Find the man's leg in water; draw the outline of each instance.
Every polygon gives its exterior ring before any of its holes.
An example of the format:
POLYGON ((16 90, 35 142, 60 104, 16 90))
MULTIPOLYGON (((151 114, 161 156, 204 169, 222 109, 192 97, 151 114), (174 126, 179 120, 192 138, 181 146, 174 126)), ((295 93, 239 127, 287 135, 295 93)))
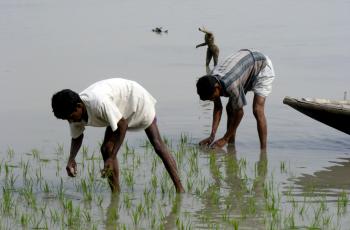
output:
POLYGON ((265 115, 264 111, 265 101, 265 97, 260 96, 256 94, 254 95, 253 106, 253 113, 256 119, 257 123, 257 127, 260 143, 260 147, 261 151, 266 151, 267 135, 267 124, 265 115))
POLYGON ((184 192, 184 189, 179 178, 175 160, 169 152, 167 148, 161 138, 156 122, 156 118, 155 118, 151 125, 147 128, 145 129, 146 135, 147 133, 148 138, 153 146, 155 151, 159 157, 160 157, 164 164, 166 169, 168 172, 176 188, 177 193, 178 192, 184 192))

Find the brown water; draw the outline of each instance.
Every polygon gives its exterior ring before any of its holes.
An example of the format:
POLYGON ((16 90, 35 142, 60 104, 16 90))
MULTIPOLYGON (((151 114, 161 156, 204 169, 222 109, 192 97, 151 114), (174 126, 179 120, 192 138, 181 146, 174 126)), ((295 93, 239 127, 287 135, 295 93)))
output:
MULTIPOLYGON (((180 135, 185 134, 190 137, 189 146, 193 146, 210 132, 211 105, 200 101, 195 91, 195 80, 205 73, 205 48, 194 48, 205 39, 197 27, 204 26, 213 31, 220 50, 220 59, 242 48, 255 48, 267 54, 272 60, 277 75, 271 96, 267 100, 266 110, 269 132, 266 180, 273 173, 275 183, 279 184, 282 194, 292 193, 296 200, 304 200, 304 192, 313 186, 313 191, 324 195, 330 210, 337 210, 337 198, 342 191, 350 192, 349 167, 350 141, 349 136, 315 121, 282 104, 283 96, 342 99, 344 91, 350 91, 347 70, 350 59, 349 32, 349 1, 344 0, 328 1, 279 1, 275 0, 253 1, 201 1, 110 1, 4 0, 0 2, 0 72, 2 88, 0 92, 0 125, 1 129, 0 154, 5 160, 9 148, 14 149, 17 164, 23 154, 35 149, 52 160, 57 144, 63 144, 66 153, 69 145, 68 126, 53 117, 50 106, 51 95, 64 87, 79 91, 98 80, 113 77, 122 77, 138 81, 157 98, 157 115, 162 135, 171 140, 175 147, 180 140, 180 135), (157 35, 151 31, 157 25, 169 30, 168 34, 157 35), (281 162, 285 163, 288 173, 275 173, 281 169, 281 162)), ((255 121, 251 111, 252 94, 250 94, 244 117, 237 134, 237 161, 244 158, 251 167, 249 178, 254 181, 254 164, 259 161, 258 140, 255 121)), ((212 216, 210 221, 219 222, 223 219, 222 206, 208 202, 203 193, 197 199, 186 193, 181 198, 180 213, 189 212, 189 223, 200 228, 208 227, 206 219, 195 217, 212 216)), ((237 178, 228 170, 223 181, 215 181, 215 176, 210 176, 209 163, 210 155, 199 149, 199 165, 214 190, 219 188, 220 201, 230 203, 237 193, 237 178)), ((93 150, 102 137, 103 130, 88 127, 84 144, 93 150)), ((146 136, 142 132, 127 134, 128 144, 137 148, 146 136)), ((63 168, 57 176, 55 171, 44 173, 54 186, 59 186, 58 178, 69 181, 63 168)), ((226 164, 229 153, 219 153, 217 157, 218 169, 224 171, 230 166, 226 164)), ((176 225, 177 215, 171 212, 171 202, 165 198, 167 221, 176 225)), ((240 228, 254 228, 262 218, 258 217, 241 222, 240 228)), ((347 229, 349 216, 345 214, 338 220, 340 229, 347 229)), ((293 203, 283 196, 280 204, 287 210, 293 210, 293 203)), ((143 194, 144 184, 141 179, 141 189, 132 191, 136 201, 143 194)), ((224 114, 218 136, 223 135, 226 118, 224 114)), ((106 188, 101 190, 104 196, 109 197, 109 192, 106 188)), ((142 167, 146 170, 150 163, 145 159, 142 167)), ((95 213, 101 210, 92 204, 91 208, 95 213)), ((231 209, 230 215, 242 215, 231 209)), ((61 168, 65 163, 65 157, 61 158, 61 168)), ((105 202, 102 210, 107 210, 109 206, 105 202)), ((74 191, 73 186, 65 188, 70 192, 74 191)), ((185 181, 186 173, 181 176, 185 181)), ((20 175, 17 181, 22 181, 20 175)))

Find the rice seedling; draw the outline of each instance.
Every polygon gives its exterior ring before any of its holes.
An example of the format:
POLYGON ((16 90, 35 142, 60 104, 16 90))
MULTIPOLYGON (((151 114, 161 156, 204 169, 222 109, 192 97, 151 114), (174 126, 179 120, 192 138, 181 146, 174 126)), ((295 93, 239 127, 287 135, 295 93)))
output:
POLYGON ((99 207, 102 207, 102 204, 104 199, 102 195, 97 195, 96 198, 96 202, 99 207))
POLYGON ((24 228, 28 227, 29 222, 30 220, 30 216, 28 214, 24 213, 22 213, 20 220, 21 226, 24 228))
POLYGON ((91 213, 87 210, 83 210, 82 213, 83 219, 84 217, 85 222, 91 223, 92 219, 91 213))
POLYGON ((180 145, 184 145, 188 143, 188 136, 186 134, 182 133, 180 135, 180 145))
POLYGON ((152 187, 155 191, 157 189, 158 185, 158 179, 156 175, 152 174, 151 181, 152 187))
POLYGON ((88 184, 85 179, 81 179, 81 188, 83 193, 84 201, 91 201, 92 199, 92 189, 91 185, 88 184))
POLYGON ((299 212, 298 212, 300 217, 303 217, 305 213, 306 209, 305 204, 304 202, 302 206, 299 210, 299 212))
POLYGON ((158 160, 157 162, 158 158, 157 160, 154 156, 152 159, 153 159, 151 165, 151 173, 154 174, 155 174, 155 173, 157 169, 158 160))
POLYGON ((170 140, 165 136, 162 137, 164 138, 162 138, 165 145, 170 149, 172 149, 172 141, 170 140))
POLYGON ((3 164, 3 158, 0 163, 0 177, 1 175, 3 164))
POLYGON ((133 157, 133 169, 138 169, 141 163, 141 157, 138 155, 134 154, 133 157))
POLYGON ((40 160, 40 153, 38 149, 32 149, 31 151, 31 155, 32 155, 34 159, 39 160, 40 160))
POLYGON ((24 180, 28 179, 27 178, 29 166, 29 161, 28 161, 25 163, 21 161, 20 167, 22 168, 22 175, 24 180))
POLYGON ((176 221, 176 225, 177 229, 182 230, 188 230, 192 229, 192 228, 191 224, 188 220, 185 224, 183 220, 182 222, 180 218, 177 218, 176 221))
POLYGON ((132 220, 135 226, 138 226, 140 220, 143 212, 144 212, 144 208, 142 204, 143 203, 139 203, 136 207, 136 209, 132 211, 132 220))
POLYGON ((83 145, 82 148, 83 159, 86 159, 88 155, 89 150, 88 147, 89 146, 83 145))
POLYGON ((182 167, 183 163, 183 152, 181 150, 177 150, 179 151, 176 151, 174 155, 175 155, 175 157, 177 164, 178 167, 182 167))
POLYGON ((343 190, 340 194, 338 198, 338 203, 340 206, 345 207, 347 206, 349 201, 348 194, 347 192, 343 190))
POLYGON ((35 194, 33 192, 33 184, 29 185, 31 186, 24 187, 19 191, 20 195, 24 198, 27 204, 28 205, 33 209, 35 209, 37 206, 37 202, 35 194))
POLYGON ((211 153, 209 156, 209 163, 210 171, 212 174, 215 179, 216 177, 216 181, 217 179, 218 181, 222 179, 223 177, 218 166, 216 164, 216 157, 215 153, 211 153))
POLYGON ((53 224, 55 224, 59 223, 60 219, 61 218, 58 210, 56 209, 51 209, 49 210, 50 214, 50 220, 51 220, 53 224))
POLYGON ((167 181, 168 183, 167 178, 168 180, 167 175, 163 175, 160 182, 160 186, 162 197, 164 197, 164 196, 169 190, 169 183, 168 185, 167 181))
POLYGON ((133 170, 125 169, 122 173, 126 184, 127 186, 133 189, 135 182, 133 172, 133 170))
POLYGON ((124 193, 123 201, 126 208, 126 209, 130 209, 132 204, 131 199, 131 198, 128 194, 127 192, 125 195, 124 193))
POLYGON ((152 145, 148 139, 144 140, 142 145, 140 146, 143 147, 145 149, 146 153, 147 153, 150 148, 152 148, 152 145))
POLYGON ((60 182, 60 183, 58 187, 57 188, 57 192, 59 200, 62 202, 64 201, 65 196, 64 191, 63 180, 61 177, 60 182))
POLYGON ((297 229, 296 225, 295 220, 294 214, 289 214, 291 215, 288 215, 286 219, 283 221, 285 222, 284 225, 289 229, 297 229))
POLYGON ((348 196, 347 192, 343 190, 339 195, 337 199, 337 213, 340 214, 344 214, 346 212, 346 208, 348 204, 348 196))
POLYGON ((36 180, 37 184, 39 184, 43 178, 42 173, 42 168, 40 167, 38 168, 37 168, 35 172, 36 180))
POLYGON ((197 156, 194 154, 193 153, 189 159, 190 169, 189 175, 191 176, 194 175, 194 176, 198 175, 199 171, 197 156))
POLYGON ((55 150, 55 154, 60 155, 64 155, 64 146, 65 145, 61 144, 58 143, 55 150))
POLYGON ((325 226, 330 226, 332 220, 332 216, 326 216, 322 218, 322 225, 325 226))
POLYGON ((5 174, 5 179, 7 179, 9 174, 10 174, 10 168, 8 164, 6 162, 4 166, 5 174))
POLYGON ((1 207, 1 212, 6 215, 10 215, 12 211, 12 207, 14 206, 15 202, 11 190, 7 189, 6 190, 3 186, 2 192, 3 190, 2 194, 1 207))
POLYGON ((151 216, 150 222, 149 227, 150 225, 150 229, 156 229, 156 227, 157 221, 155 216, 151 216))
POLYGON ((9 159, 12 159, 14 156, 15 152, 13 148, 8 148, 7 153, 7 157, 8 155, 9 159))
POLYGON ((57 160, 56 163, 56 168, 55 166, 56 171, 55 174, 58 179, 60 172, 60 171, 62 167, 59 160, 57 160))
POLYGON ((46 220, 42 215, 41 218, 39 220, 35 219, 33 219, 33 224, 32 222, 33 228, 34 229, 48 229, 48 224, 46 220))
POLYGON ((5 185, 8 189, 13 190, 15 190, 15 183, 18 177, 18 176, 13 175, 15 174, 9 174, 11 175, 7 177, 5 181, 5 185))
POLYGON ((15 158, 10 162, 11 154, 4 154, 4 159, 0 159, 0 183, 3 187, 0 203, 0 224, 6 222, 6 229, 12 228, 83 229, 101 229, 105 228, 130 229, 140 228, 145 229, 199 229, 203 228, 218 229, 245 229, 253 223, 259 224, 267 229, 344 229, 338 224, 349 216, 346 210, 348 203, 348 190, 341 191, 334 201, 327 194, 319 192, 312 183, 301 191, 291 180, 281 181, 278 176, 289 177, 291 172, 287 172, 286 162, 273 162, 274 170, 263 158, 256 162, 248 158, 238 158, 239 154, 218 154, 214 151, 209 153, 192 145, 188 135, 182 134, 173 148, 173 140, 167 139, 170 152, 174 154, 186 193, 179 196, 185 199, 184 203, 178 202, 174 187, 159 157, 155 154, 148 154, 151 144, 146 140, 140 149, 136 149, 128 143, 123 147, 122 158, 122 183, 127 191, 122 190, 120 203, 114 200, 106 207, 104 198, 110 191, 106 180, 100 179, 98 166, 102 160, 100 154, 83 147, 78 169, 80 173, 87 177, 68 178, 65 174, 66 159, 57 155, 63 154, 63 145, 59 145, 54 153, 58 159, 52 162, 41 159, 38 151, 22 157, 18 163, 15 158), (141 189, 137 179, 145 181, 141 189), (40 191, 44 192, 44 198, 40 200, 40 191), (32 158, 39 160, 32 164, 32 158))
POLYGON ((286 167, 286 163, 283 161, 281 161, 280 164, 280 172, 282 173, 286 173, 287 172, 286 167))

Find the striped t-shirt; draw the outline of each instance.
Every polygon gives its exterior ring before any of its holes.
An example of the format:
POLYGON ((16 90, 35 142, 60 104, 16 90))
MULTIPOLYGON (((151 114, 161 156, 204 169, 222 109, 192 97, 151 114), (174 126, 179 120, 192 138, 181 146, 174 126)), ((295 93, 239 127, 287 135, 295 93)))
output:
POLYGON ((246 103, 245 92, 252 90, 252 85, 260 71, 267 65, 266 58, 263 54, 257 51, 252 51, 247 49, 243 49, 238 52, 233 54, 225 59, 218 65, 212 70, 211 75, 217 78, 221 84, 224 90, 224 96, 230 97, 231 102, 235 108, 241 108, 248 103, 246 103))

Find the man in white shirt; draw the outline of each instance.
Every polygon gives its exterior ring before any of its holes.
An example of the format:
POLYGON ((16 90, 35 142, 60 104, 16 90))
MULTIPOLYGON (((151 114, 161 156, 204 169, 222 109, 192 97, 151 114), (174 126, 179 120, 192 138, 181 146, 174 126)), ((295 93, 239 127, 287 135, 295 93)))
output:
POLYGON ((107 177, 111 188, 113 192, 120 190, 119 183, 119 171, 118 166, 117 153, 123 142, 127 129, 144 129, 157 154, 162 160, 175 186, 177 192, 184 192, 178 173, 175 160, 169 152, 162 140, 156 123, 155 108, 156 100, 140 85, 134 81, 118 78, 113 78, 100 81, 93 84, 79 94, 69 89, 62 90, 54 94, 52 98, 52 107, 55 116, 60 119, 67 120, 69 124, 72 138, 71 143, 70 154, 66 169, 69 176, 74 177, 77 173, 77 167, 75 158, 81 146, 83 139, 85 126, 106 127, 105 135, 101 149, 104 162, 104 168, 102 171, 102 176, 107 177))

